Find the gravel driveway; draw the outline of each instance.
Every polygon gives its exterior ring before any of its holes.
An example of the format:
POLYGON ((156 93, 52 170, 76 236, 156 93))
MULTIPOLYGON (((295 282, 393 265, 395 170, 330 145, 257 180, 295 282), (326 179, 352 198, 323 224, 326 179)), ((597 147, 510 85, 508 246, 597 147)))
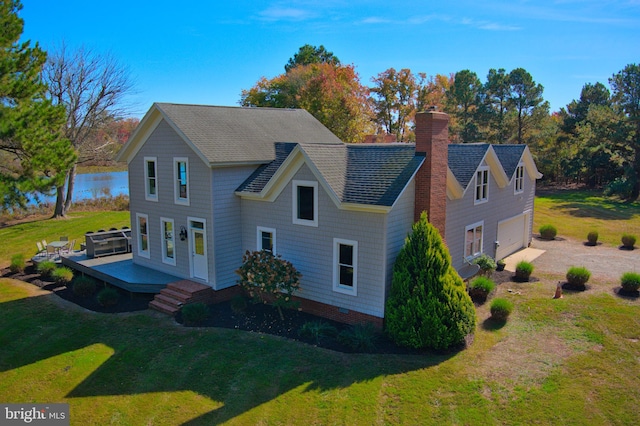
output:
POLYGON ((640 249, 630 250, 623 250, 618 248, 603 245, 587 246, 582 242, 562 238, 550 241, 540 239, 534 236, 530 247, 546 251, 532 262, 538 270, 565 275, 570 266, 585 266, 592 274, 592 278, 609 281, 619 281, 622 274, 626 272, 640 272, 640 249))

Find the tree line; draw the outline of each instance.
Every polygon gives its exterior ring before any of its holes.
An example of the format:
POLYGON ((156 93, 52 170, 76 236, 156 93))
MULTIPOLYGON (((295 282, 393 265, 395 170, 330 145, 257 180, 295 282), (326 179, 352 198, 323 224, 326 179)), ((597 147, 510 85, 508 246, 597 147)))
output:
POLYGON ((252 87, 242 91, 239 103, 244 106, 302 108, 307 110, 345 142, 382 141, 389 135, 398 142, 415 141, 415 112, 434 107, 450 115, 450 137, 452 143, 471 143, 475 142, 528 144, 547 183, 579 183, 602 188, 631 200, 638 199, 640 176, 640 72, 637 64, 631 64, 609 78, 610 89, 601 83, 585 85, 579 98, 555 113, 550 113, 549 103, 543 97, 544 88, 524 69, 490 69, 483 83, 474 71, 464 70, 448 75, 438 74, 430 76, 422 72, 414 73, 409 69, 388 69, 373 77, 369 86, 363 85, 353 65, 342 64, 338 57, 323 46, 303 45, 286 64, 284 73, 270 79, 263 77, 252 87))

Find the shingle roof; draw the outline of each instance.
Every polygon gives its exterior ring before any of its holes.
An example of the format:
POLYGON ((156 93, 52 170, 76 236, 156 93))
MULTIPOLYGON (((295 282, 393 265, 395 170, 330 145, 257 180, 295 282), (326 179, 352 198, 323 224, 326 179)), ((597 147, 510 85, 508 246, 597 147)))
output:
POLYGON ((506 174, 510 179, 512 178, 525 150, 526 145, 493 145, 493 148, 496 153, 500 162, 501 163, 506 174))
MULTIPOLYGON (((335 194, 340 202, 391 207, 423 161, 422 157, 415 156, 413 145, 405 144, 368 145, 364 144, 345 144, 338 146, 331 144, 315 144, 301 143, 300 148, 309 159, 335 194)), ((292 144, 276 144, 277 158, 271 163, 257 169, 236 191, 242 192, 259 193, 265 186, 293 149, 292 144)))
POLYGON ((297 109, 228 107, 163 103, 157 103, 156 106, 211 164, 236 163, 260 163, 275 160, 274 142, 296 142, 334 144, 343 144, 336 136, 305 110, 297 109))
POLYGON ((466 188, 481 162, 490 146, 489 144, 448 144, 448 164, 449 168, 463 188, 466 188))

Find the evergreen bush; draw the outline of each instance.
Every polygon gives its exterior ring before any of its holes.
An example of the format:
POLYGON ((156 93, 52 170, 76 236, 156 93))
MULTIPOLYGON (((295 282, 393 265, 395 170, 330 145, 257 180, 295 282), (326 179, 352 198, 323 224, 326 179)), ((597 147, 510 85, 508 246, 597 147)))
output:
POLYGON ((462 344, 466 336, 475 331, 475 309, 464 283, 451 265, 451 257, 438 232, 427 220, 426 213, 422 213, 419 221, 414 224, 412 232, 408 237, 395 262, 391 287, 386 306, 385 321, 387 333, 398 345, 415 348, 431 348, 439 350, 462 344))
POLYGON ((84 298, 92 296, 96 292, 97 286, 95 280, 89 277, 85 276, 77 276, 72 282, 72 290, 75 295, 79 297, 84 298))
POLYGON ((12 273, 20 273, 24 272, 26 266, 26 262, 24 254, 19 253, 21 254, 16 254, 12 256, 11 261, 9 268, 12 273))
POLYGON ((557 230, 556 227, 550 224, 545 224, 545 225, 540 226, 539 231, 541 238, 548 240, 554 240, 557 234, 557 230))
POLYGON ((570 268, 566 274, 567 283, 570 288, 576 290, 585 290, 585 284, 589 279, 591 275, 590 271, 584 267, 574 267, 576 266, 570 268))
POLYGON ((531 273, 533 272, 534 268, 533 264, 527 261, 523 260, 516 265, 515 277, 516 281, 525 282, 529 281, 531 273))
POLYGON ((119 298, 119 294, 117 290, 111 287, 106 287, 99 291, 97 296, 97 300, 100 305, 104 307, 108 307, 115 306, 117 303, 119 298))
POLYGON ((592 246, 596 246, 597 244, 598 239, 599 235, 597 231, 592 231, 588 233, 587 237, 588 245, 592 246))
POLYGON ((209 307, 205 304, 201 302, 196 302, 194 303, 190 303, 182 306, 181 311, 184 325, 191 326, 201 324, 209 317, 209 307))

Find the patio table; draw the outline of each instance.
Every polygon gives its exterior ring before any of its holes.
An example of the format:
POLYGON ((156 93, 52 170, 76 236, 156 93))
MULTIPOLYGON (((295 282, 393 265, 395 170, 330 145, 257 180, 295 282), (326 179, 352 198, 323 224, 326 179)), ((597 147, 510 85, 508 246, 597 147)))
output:
POLYGON ((53 247, 57 254, 60 255, 60 250, 65 247, 69 244, 69 241, 53 241, 47 244, 48 247, 53 247))

